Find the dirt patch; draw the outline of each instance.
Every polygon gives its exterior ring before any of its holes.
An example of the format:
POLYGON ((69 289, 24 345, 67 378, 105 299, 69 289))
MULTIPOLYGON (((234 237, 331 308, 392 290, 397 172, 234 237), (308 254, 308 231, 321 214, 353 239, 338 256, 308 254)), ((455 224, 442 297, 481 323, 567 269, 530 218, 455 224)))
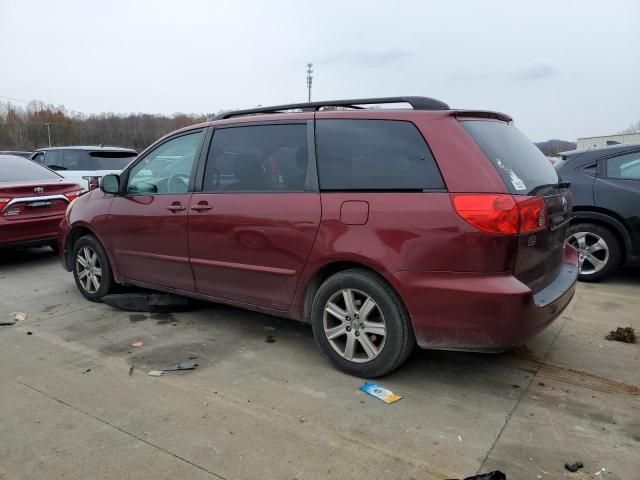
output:
POLYGON ((612 331, 605 337, 607 340, 623 342, 624 343, 636 343, 637 339, 635 331, 632 327, 618 327, 616 330, 612 331))

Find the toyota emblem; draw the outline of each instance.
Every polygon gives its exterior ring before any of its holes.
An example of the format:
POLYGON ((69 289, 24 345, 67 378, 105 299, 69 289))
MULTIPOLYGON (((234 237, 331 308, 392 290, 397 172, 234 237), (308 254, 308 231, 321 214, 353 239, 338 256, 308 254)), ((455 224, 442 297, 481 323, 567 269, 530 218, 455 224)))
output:
POLYGON ((44 193, 44 188, 42 187, 35 187, 33 191, 34 191, 34 193, 39 195, 44 193))

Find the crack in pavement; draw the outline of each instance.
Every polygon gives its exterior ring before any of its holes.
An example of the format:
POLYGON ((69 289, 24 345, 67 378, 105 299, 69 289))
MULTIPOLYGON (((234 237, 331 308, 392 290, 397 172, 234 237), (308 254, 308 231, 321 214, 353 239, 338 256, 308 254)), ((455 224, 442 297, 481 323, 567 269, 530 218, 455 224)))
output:
POLYGON ((113 424, 107 421, 82 410, 60 399, 46 393, 33 386, 18 380, 15 381, 25 387, 61 404, 92 419, 100 422, 118 431, 162 452, 171 456, 216 478, 222 480, 227 480, 226 478, 172 452, 167 450, 144 439, 113 424))
POLYGON ((486 463, 509 423, 514 413, 528 392, 531 385, 534 381, 552 349, 564 328, 568 320, 568 317, 563 317, 563 323, 545 353, 540 364, 538 364, 529 381, 522 390, 522 392, 515 403, 506 416, 503 424, 492 444, 482 461, 476 472, 476 475, 480 474, 486 463))

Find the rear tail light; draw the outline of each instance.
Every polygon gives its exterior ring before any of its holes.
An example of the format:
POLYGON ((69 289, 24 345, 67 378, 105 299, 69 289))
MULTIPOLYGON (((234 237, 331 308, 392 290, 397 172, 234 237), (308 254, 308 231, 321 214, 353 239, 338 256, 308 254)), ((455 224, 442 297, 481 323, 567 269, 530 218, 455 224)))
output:
POLYGON ((91 191, 99 188, 99 183, 100 177, 96 176, 83 176, 82 178, 88 181, 88 190, 91 191))
POLYGON ((12 199, 8 198, 0 198, 0 211, 2 211, 10 201, 12 199))
POLYGON ((543 229, 546 225, 546 207, 542 197, 514 196, 506 194, 452 194, 451 197, 454 208, 459 215, 470 224, 479 229, 493 234, 512 235, 527 233, 543 229))
POLYGON ((530 197, 524 196, 522 197, 515 197, 517 202, 520 215, 520 233, 528 233, 540 230, 546 227, 547 221, 547 214, 546 205, 542 197, 530 197))
POLYGON ((64 193, 65 197, 69 200, 70 203, 74 201, 80 195, 81 191, 82 190, 75 190, 70 192, 64 193))

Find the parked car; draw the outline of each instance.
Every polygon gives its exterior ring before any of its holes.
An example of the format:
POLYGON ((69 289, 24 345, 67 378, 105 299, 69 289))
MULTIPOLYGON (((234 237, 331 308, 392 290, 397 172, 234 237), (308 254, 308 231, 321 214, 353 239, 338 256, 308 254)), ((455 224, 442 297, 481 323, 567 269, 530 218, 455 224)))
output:
POLYGON ((62 266, 73 273, 80 292, 89 300, 98 301, 118 284, 135 285, 228 304, 312 323, 315 337, 325 354, 343 371, 369 378, 389 373, 406 359, 416 343, 423 348, 500 351, 524 344, 527 338, 545 328, 564 310, 574 294, 577 271, 577 251, 565 243, 572 196, 544 155, 501 113, 449 109, 442 101, 419 97, 304 103, 233 112, 167 135, 148 148, 119 175, 105 175, 100 188, 75 201, 61 225, 62 266), (358 105, 409 102, 414 109, 346 109, 358 105), (321 111, 326 106, 342 106, 343 110, 321 111), (167 156, 175 157, 174 168, 166 165, 167 156))
POLYGON ((50 245, 57 250, 57 237, 58 227, 68 206, 80 193, 80 186, 74 182, 64 178, 53 171, 22 157, 4 155, 0 155, 0 247, 33 246, 50 245))
POLYGON ((30 158, 33 152, 29 151, 0 151, 0 156, 7 156, 5 155, 17 156, 25 158, 30 158))
POLYGON ((92 146, 70 146, 68 147, 54 147, 38 149, 32 154, 31 159, 56 171, 66 178, 72 179, 82 186, 83 191, 98 189, 101 177, 111 173, 118 173, 137 156, 136 150, 114 147, 92 146))
POLYGON ((568 242, 579 249, 580 279, 586 281, 600 280, 615 271, 622 265, 640 265, 640 144, 628 144, 565 152, 561 154, 562 161, 555 165, 558 172, 563 179, 570 182, 574 200, 574 212, 568 235, 568 242))

